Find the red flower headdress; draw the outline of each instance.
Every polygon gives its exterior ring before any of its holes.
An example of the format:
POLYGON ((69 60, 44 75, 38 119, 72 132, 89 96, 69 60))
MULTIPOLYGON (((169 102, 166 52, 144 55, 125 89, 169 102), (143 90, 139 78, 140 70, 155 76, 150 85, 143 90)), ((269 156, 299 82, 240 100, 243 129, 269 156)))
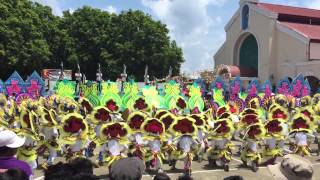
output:
POLYGON ((105 106, 109 111, 114 112, 118 112, 120 109, 116 102, 112 99, 110 99, 106 102, 105 106))
POLYGON ((180 117, 176 118, 175 122, 171 125, 170 130, 171 132, 176 134, 177 137, 182 135, 186 135, 195 136, 197 135, 197 127, 195 125, 195 120, 189 117, 180 117))
POLYGON ((204 130, 206 129, 206 125, 207 125, 205 120, 204 115, 197 114, 193 114, 193 115, 188 116, 196 121, 194 122, 196 123, 194 123, 197 127, 202 129, 204 130))
POLYGON ((286 109, 279 105, 274 105, 270 107, 270 112, 268 116, 268 119, 282 119, 286 121, 289 119, 289 114, 286 109))
POLYGON ((187 106, 187 104, 185 100, 181 97, 179 97, 176 103, 176 106, 181 109, 185 109, 187 106))
POLYGON ((113 122, 106 124, 102 125, 101 130, 100 128, 100 133, 102 137, 102 139, 107 140, 112 139, 123 140, 127 139, 127 137, 130 133, 130 129, 126 123, 122 122, 113 122))
POLYGON ((257 110, 255 109, 249 108, 245 108, 241 113, 240 115, 241 117, 246 115, 249 114, 253 114, 258 115, 257 110))
POLYGON ((102 123, 107 123, 112 121, 111 113, 110 112, 106 107, 100 106, 95 108, 94 109, 91 116, 92 116, 92 118, 93 122, 97 124, 102 123))
POLYGON ((248 125, 247 131, 245 135, 245 137, 249 137, 247 138, 252 139, 256 140, 261 138, 264 137, 265 133, 265 129, 263 125, 260 123, 256 123, 258 124, 253 124, 249 126, 248 125))
POLYGON ((246 114, 245 116, 241 117, 240 122, 240 126, 242 127, 246 127, 253 124, 259 123, 261 122, 259 118, 256 114, 246 114))
POLYGON ((213 131, 215 131, 209 134, 217 134, 217 136, 221 136, 226 137, 227 135, 230 139, 234 130, 233 123, 230 119, 221 119, 216 121, 215 120, 213 131))
POLYGON ((173 114, 169 113, 164 115, 160 118, 161 123, 162 121, 165 126, 165 129, 168 130, 173 123, 175 119, 175 116, 173 114))
POLYGON ((93 106, 89 100, 85 98, 81 98, 80 103, 81 107, 86 110, 87 113, 90 114, 91 114, 93 110, 93 106))
POLYGON ((45 108, 43 108, 43 112, 41 116, 42 118, 41 117, 42 122, 41 120, 41 125, 48 126, 56 126, 58 124, 55 117, 56 117, 56 114, 54 109, 49 110, 45 108))
POLYGON ((155 118, 159 119, 163 116, 167 114, 170 114, 170 112, 166 110, 157 110, 157 111, 154 116, 155 118))
POLYGON ((291 123, 291 129, 290 133, 295 132, 299 132, 301 131, 311 133, 314 127, 313 124, 307 116, 301 113, 298 113, 293 116, 293 119, 291 123))
POLYGON ((218 117, 218 118, 223 114, 227 112, 228 112, 228 108, 225 106, 221 106, 223 107, 219 107, 216 112, 216 117, 218 117))
POLYGON ((159 119, 153 118, 149 118, 142 124, 142 128, 145 134, 150 138, 158 138, 158 137, 162 138, 165 132, 165 126, 159 119))
POLYGON ((145 120, 146 116, 147 115, 141 112, 137 111, 129 115, 127 123, 131 129, 131 130, 135 132, 139 132, 142 131, 141 126, 145 120))
POLYGON ((135 102, 133 106, 134 109, 137 110, 141 111, 145 111, 149 110, 149 106, 143 97, 139 97, 136 101, 135 99, 135 102))
POLYGON ((287 133, 287 128, 285 128, 285 124, 283 120, 279 119, 273 119, 265 122, 266 135, 274 137, 278 139, 282 139, 287 133))
POLYGON ((73 115, 69 115, 68 118, 65 119, 63 123, 63 128, 64 132, 72 134, 77 133, 79 133, 81 131, 85 131, 87 130, 87 126, 82 117, 73 115))

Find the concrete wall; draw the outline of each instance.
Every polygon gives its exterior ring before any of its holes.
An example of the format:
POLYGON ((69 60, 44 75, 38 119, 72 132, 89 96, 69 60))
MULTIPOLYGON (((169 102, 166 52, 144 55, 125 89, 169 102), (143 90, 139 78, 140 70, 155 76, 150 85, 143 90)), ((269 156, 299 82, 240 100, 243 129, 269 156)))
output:
POLYGON ((240 8, 234 15, 232 23, 229 23, 226 27, 226 40, 222 48, 214 55, 215 65, 223 64, 232 65, 239 65, 238 60, 238 50, 243 40, 249 33, 253 34, 257 40, 259 49, 258 70, 258 77, 261 82, 267 79, 274 83, 275 83, 285 76, 295 77, 297 74, 309 72, 309 75, 314 74, 315 77, 320 78, 320 62, 311 62, 308 60, 309 40, 287 28, 279 28, 279 23, 276 19, 277 16, 269 12, 260 9, 253 4, 250 4, 249 25, 247 30, 244 32, 241 28, 241 15, 242 5, 240 8))
POLYGON ((275 42, 273 41, 275 34, 275 27, 276 19, 272 18, 266 16, 260 12, 257 12, 254 4, 250 4, 249 7, 250 8, 249 15, 249 25, 247 30, 241 30, 241 7, 236 13, 233 20, 228 29, 226 29, 226 39, 225 43, 221 49, 215 56, 215 65, 224 64, 233 64, 238 65, 238 51, 240 46, 242 42, 249 33, 254 35, 258 43, 259 50, 258 69, 258 73, 259 79, 263 81, 270 78, 270 74, 272 74, 271 69, 273 69, 270 64, 274 64, 273 59, 275 53, 273 49, 275 42), (272 59, 272 61, 268 60, 272 59))

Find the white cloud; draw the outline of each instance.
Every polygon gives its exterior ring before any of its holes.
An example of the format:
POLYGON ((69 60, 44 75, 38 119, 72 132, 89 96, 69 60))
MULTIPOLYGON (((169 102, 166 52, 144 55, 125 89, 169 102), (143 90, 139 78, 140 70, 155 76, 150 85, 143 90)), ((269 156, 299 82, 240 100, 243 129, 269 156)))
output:
MULTIPOLYGON (((221 23, 223 18, 219 16, 213 17, 208 16, 208 7, 211 6, 220 7, 228 0, 157 0, 159 1, 151 0, 142 0, 142 4, 151 9, 153 14, 169 27, 171 38, 177 41, 178 45, 182 47, 186 61, 182 67, 182 71, 190 72, 206 68, 209 66, 213 66, 213 60, 212 56, 222 43, 224 41, 211 36, 218 34, 212 29, 218 26, 223 26, 221 23)), ((222 29, 220 33, 224 33, 223 28, 222 29)))
POLYGON ((37 2, 44 5, 51 7, 52 9, 53 14, 58 15, 56 16, 61 16, 63 15, 63 11, 61 5, 58 0, 34 0, 32 1, 37 2))
POLYGON ((104 10, 109 12, 110 13, 117 13, 117 10, 114 6, 110 5, 106 8, 102 10, 104 10))

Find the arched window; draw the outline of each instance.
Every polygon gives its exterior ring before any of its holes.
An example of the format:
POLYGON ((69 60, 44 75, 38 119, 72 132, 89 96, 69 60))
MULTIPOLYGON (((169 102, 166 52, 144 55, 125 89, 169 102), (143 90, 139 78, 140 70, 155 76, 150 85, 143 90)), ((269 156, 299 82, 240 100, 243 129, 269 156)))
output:
POLYGON ((247 5, 245 5, 242 10, 242 29, 245 30, 248 28, 249 16, 249 6, 247 5))

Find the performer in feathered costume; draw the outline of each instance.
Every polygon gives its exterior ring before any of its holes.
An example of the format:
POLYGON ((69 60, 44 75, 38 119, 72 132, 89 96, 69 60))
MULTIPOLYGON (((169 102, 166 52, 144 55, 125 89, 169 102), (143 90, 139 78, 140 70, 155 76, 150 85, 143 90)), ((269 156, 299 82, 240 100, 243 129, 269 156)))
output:
POLYGON ((313 110, 314 109, 315 114, 314 119, 315 119, 314 123, 315 127, 315 130, 314 134, 316 138, 316 142, 318 147, 318 152, 317 150, 318 157, 320 154, 320 103, 318 103, 313 105, 312 106, 313 110))
POLYGON ((39 140, 39 133, 36 126, 35 120, 35 116, 36 116, 34 112, 27 109, 23 108, 20 117, 20 122, 21 128, 19 132, 18 131, 18 135, 26 137, 26 140, 24 146, 23 146, 18 149, 17 158, 26 162, 33 168, 31 169, 36 169, 38 164, 37 163, 37 158, 38 158, 36 149, 37 147, 37 143, 39 140))
POLYGON ((87 156, 93 156, 93 152, 96 147, 96 146, 101 147, 98 158, 100 164, 103 164, 103 159, 102 152, 105 147, 102 147, 103 146, 103 142, 101 142, 101 137, 100 131, 101 133, 101 127, 105 124, 112 122, 112 118, 111 113, 106 107, 102 106, 97 106, 99 107, 95 107, 89 116, 87 116, 87 121, 90 122, 89 127, 89 141, 87 141, 87 149, 86 147, 87 156))
MULTIPOLYGON (((174 141, 173 141, 177 148, 177 150, 172 153, 173 158, 175 161, 179 160, 183 160, 184 162, 184 169, 186 174, 190 175, 191 173, 191 166, 194 154, 194 150, 196 150, 197 142, 196 142, 198 131, 197 133, 198 129, 195 125, 195 120, 190 118, 181 116, 177 118, 169 130, 175 134, 174 137, 175 137, 174 141)), ((172 163, 172 168, 175 169, 175 163, 176 162, 172 163)))
POLYGON ((291 143, 291 149, 293 153, 298 154, 304 156, 309 156, 311 151, 309 147, 310 142, 313 142, 314 138, 313 132, 314 128, 313 124, 307 116, 299 112, 294 115, 290 124, 290 132, 289 139, 291 143))
POLYGON ((82 96, 79 100, 80 114, 84 116, 86 119, 86 116, 91 114, 93 110, 93 106, 91 102, 87 99, 83 97, 82 96))
POLYGON ((84 152, 85 146, 87 142, 88 136, 88 130, 89 130, 88 126, 86 122, 80 114, 76 113, 71 113, 63 117, 61 126, 59 130, 60 133, 59 142, 67 145, 66 150, 65 156, 67 161, 77 157, 82 157, 85 155, 84 152))
POLYGON ((176 150, 176 147, 173 142, 174 138, 174 134, 170 131, 170 129, 175 120, 176 116, 170 112, 168 111, 160 110, 155 114, 155 118, 159 119, 164 125, 165 127, 165 138, 163 139, 162 150, 163 153, 166 153, 166 156, 168 159, 170 165, 173 161, 172 156, 172 152, 176 150))
POLYGON ((285 141, 288 134, 288 127, 283 119, 272 119, 265 122, 266 135, 265 138, 265 150, 263 156, 267 159, 265 163, 266 165, 273 164, 275 163, 278 157, 282 157, 283 155, 283 150, 285 141))
POLYGON ((196 125, 198 129, 198 133, 197 138, 196 140, 198 145, 195 153, 198 160, 198 161, 202 161, 203 157, 204 153, 205 155, 205 150, 207 145, 205 144, 207 143, 206 140, 207 132, 209 128, 209 124, 207 123, 205 118, 206 118, 204 114, 191 114, 193 115, 189 115, 189 117, 195 120, 195 125, 196 125))
POLYGON ((283 122, 288 122, 290 118, 290 115, 287 108, 285 108, 277 103, 275 103, 270 106, 268 114, 268 118, 269 120, 274 119, 281 119, 285 121, 283 122))
POLYGON ((59 137, 58 126, 58 124, 56 120, 57 115, 54 109, 49 110, 45 108, 43 108, 43 112, 40 119, 40 123, 41 127, 40 132, 43 136, 43 139, 40 139, 39 146, 38 150, 37 151, 38 155, 42 154, 47 150, 49 153, 46 163, 45 163, 41 166, 46 169, 47 164, 48 165, 53 165, 54 161, 57 156, 57 151, 61 151, 61 147, 58 141, 59 137))
POLYGON ((259 169, 257 168, 261 161, 262 157, 261 158, 261 154, 259 151, 259 145, 260 141, 264 139, 265 134, 265 130, 263 125, 261 122, 257 122, 259 123, 252 124, 246 127, 246 130, 243 138, 244 142, 243 149, 240 156, 242 161, 246 166, 249 165, 255 173, 259 169))
POLYGON ((79 112, 79 108, 78 105, 73 99, 65 98, 62 104, 61 102, 58 107, 58 113, 61 114, 66 115, 70 113, 77 113, 79 112))
POLYGON ((208 140, 209 148, 207 152, 208 157, 209 165, 216 165, 220 167, 223 167, 225 171, 229 171, 229 163, 231 160, 232 152, 232 148, 233 144, 232 144, 231 140, 234 130, 233 124, 231 119, 230 118, 226 118, 224 119, 216 120, 214 123, 214 127, 209 129, 208 136, 208 140))
POLYGON ((104 163, 110 168, 111 165, 118 160, 124 157, 125 157, 124 152, 128 149, 127 145, 129 142, 128 138, 130 134, 130 129, 126 122, 111 122, 101 126, 100 133, 100 137, 103 144, 101 151, 103 156, 102 161, 104 163))
POLYGON ((8 129, 9 128, 9 124, 7 120, 8 119, 7 110, 8 109, 7 100, 6 96, 4 94, 0 94, 0 130, 8 129))
POLYGON ((138 111, 132 113, 128 116, 127 123, 131 129, 131 133, 132 131, 130 138, 129 138, 131 141, 129 148, 130 154, 134 156, 139 157, 142 161, 144 158, 144 151, 143 147, 145 143, 143 139, 143 133, 142 125, 147 117, 147 116, 145 113, 138 111))
POLYGON ((146 168, 148 169, 153 168, 158 172, 162 172, 162 161, 164 158, 163 152, 162 154, 161 149, 165 136, 165 125, 159 120, 155 118, 149 118, 145 120, 145 121, 142 125, 143 132, 144 136, 144 140, 145 140, 147 145, 145 155, 146 168))

